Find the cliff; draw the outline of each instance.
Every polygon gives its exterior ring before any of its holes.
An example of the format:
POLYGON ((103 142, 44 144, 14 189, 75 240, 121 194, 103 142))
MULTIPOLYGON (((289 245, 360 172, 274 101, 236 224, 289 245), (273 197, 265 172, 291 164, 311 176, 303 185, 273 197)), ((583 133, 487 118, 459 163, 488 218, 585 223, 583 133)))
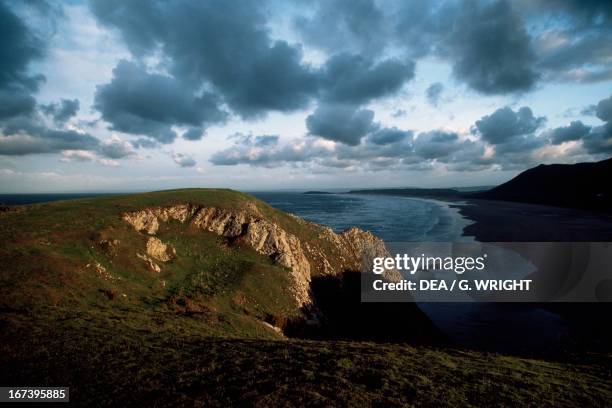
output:
MULTIPOLYGON (((303 243, 299 238, 275 224, 264 219, 256 207, 252 207, 250 212, 245 210, 231 211, 220 208, 199 206, 191 204, 181 204, 168 207, 149 208, 138 211, 125 213, 122 218, 137 231, 152 235, 156 234, 161 224, 173 220, 230 239, 235 243, 245 244, 259 253, 288 268, 292 279, 291 292, 300 307, 313 303, 310 292, 310 284, 313 273, 319 275, 338 275, 347 270, 358 271, 367 270, 371 264, 371 258, 379 256, 389 256, 384 243, 372 234, 357 228, 351 228, 339 234, 334 233, 330 228, 322 227, 309 223, 311 227, 319 230, 317 240, 303 243), (327 251, 321 249, 327 247, 327 251)), ((161 261, 168 261, 166 245, 155 238, 149 238, 146 252, 161 261), (159 252, 165 256, 160 257, 159 252)), ((401 278, 395 269, 386 272, 387 280, 397 280, 401 278)), ((296 217, 296 223, 306 224, 306 221, 296 217)), ((148 258, 142 258, 148 263, 153 262, 148 258)), ((154 269, 160 268, 155 264, 154 269)))

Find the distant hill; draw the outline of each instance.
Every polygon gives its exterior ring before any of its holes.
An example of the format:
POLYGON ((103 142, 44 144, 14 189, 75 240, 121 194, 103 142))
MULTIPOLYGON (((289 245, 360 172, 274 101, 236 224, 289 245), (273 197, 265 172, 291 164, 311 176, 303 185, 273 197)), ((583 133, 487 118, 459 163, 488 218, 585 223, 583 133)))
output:
POLYGON ((404 196, 438 198, 459 198, 463 193, 456 189, 446 188, 384 188, 382 189, 372 189, 352 190, 347 193, 352 194, 362 194, 383 195, 404 196))
POLYGON ((511 180, 487 191, 464 195, 471 198, 489 199, 532 203, 599 211, 612 212, 612 158, 606 160, 591 163, 540 165, 523 172, 511 180))
POLYGON ((308 191, 303 193, 303 194, 310 195, 323 195, 332 194, 334 193, 323 191, 308 191))

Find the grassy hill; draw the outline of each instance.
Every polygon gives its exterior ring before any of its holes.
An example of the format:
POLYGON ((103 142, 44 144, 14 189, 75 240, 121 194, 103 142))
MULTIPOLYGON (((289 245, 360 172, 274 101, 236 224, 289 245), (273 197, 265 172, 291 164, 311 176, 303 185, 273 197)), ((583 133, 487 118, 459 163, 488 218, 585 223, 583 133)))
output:
POLYGON ((590 162, 571 164, 562 164, 542 165, 526 170, 509 181, 489 190, 465 195, 469 198, 512 201, 608 212, 612 212, 612 184, 610 180, 612 176, 612 158, 596 162, 590 162))
POLYGON ((568 357, 567 361, 546 361, 457 350, 444 346, 426 318, 412 304, 366 307, 353 297, 328 291, 320 309, 316 305, 321 283, 335 278, 334 290, 349 290, 343 274, 355 269, 355 260, 349 259, 360 239, 374 239, 358 231, 342 236, 272 208, 250 196, 233 191, 190 189, 3 208, 0 218, 0 385, 70 385, 72 401, 80 405, 226 406, 230 404, 255 405, 437 405, 528 404, 566 406, 604 406, 612 397, 610 355, 568 357), (297 245, 309 263, 314 306, 302 304, 295 295, 295 274, 283 262, 283 253, 269 254, 246 239, 245 224, 239 224, 238 233, 213 233, 220 224, 197 222, 196 209, 217 208, 225 232, 236 226, 231 213, 250 220, 249 228, 273 228, 274 245, 287 241, 294 251, 297 245), (167 219, 151 234, 125 221, 126 214, 189 204, 190 220, 167 219), (313 331, 313 319, 325 328, 309 340, 285 336, 282 329, 309 326, 311 330, 284 331, 299 337, 313 331), (161 252, 148 249, 157 241, 163 244, 161 252), (336 298, 344 304, 334 309, 328 300, 336 298))

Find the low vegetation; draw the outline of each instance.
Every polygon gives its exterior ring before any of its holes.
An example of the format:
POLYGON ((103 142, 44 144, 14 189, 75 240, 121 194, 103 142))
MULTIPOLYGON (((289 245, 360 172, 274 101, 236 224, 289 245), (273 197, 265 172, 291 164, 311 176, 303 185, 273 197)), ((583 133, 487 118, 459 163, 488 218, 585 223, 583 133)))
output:
MULTIPOLYGON (((79 405, 225 406, 230 405, 284 406, 374 405, 381 406, 422 405, 473 405, 604 406, 612 400, 611 358, 606 353, 561 361, 548 361, 474 352, 424 344, 409 345, 410 333, 424 332, 425 323, 407 313, 403 339, 397 336, 386 338, 381 324, 370 338, 353 326, 308 340, 288 337, 280 330, 304 317, 304 310, 292 296, 289 270, 241 243, 171 220, 161 226, 156 236, 176 252, 170 261, 158 262, 161 272, 154 272, 139 254, 144 253, 149 236, 136 231, 121 218, 126 212, 185 203, 237 211, 247 208, 313 246, 320 231, 319 227, 299 221, 247 195, 226 190, 198 190, 194 189, 31 205, 0 212, 0 384, 5 385, 71 386, 71 400, 79 405)), ((336 327, 344 320, 338 311, 359 324, 361 309, 348 307, 340 309, 321 303, 336 327)), ((328 282, 314 291, 325 292, 329 303, 335 283, 328 282)), ((382 313, 396 319, 390 309, 378 309, 382 313)))

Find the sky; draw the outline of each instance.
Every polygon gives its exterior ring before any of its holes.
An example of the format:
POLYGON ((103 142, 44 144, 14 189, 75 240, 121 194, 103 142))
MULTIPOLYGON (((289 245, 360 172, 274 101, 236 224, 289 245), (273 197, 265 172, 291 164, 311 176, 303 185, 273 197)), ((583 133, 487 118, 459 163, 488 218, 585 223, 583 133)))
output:
POLYGON ((462 187, 498 184, 537 164, 595 161, 612 157, 612 2, 592 0, 459 0, 445 1, 361 0, 165 1, 151 0, 0 1, 0 193, 144 191, 188 187, 223 187, 245 190, 361 188, 376 187, 462 187))

